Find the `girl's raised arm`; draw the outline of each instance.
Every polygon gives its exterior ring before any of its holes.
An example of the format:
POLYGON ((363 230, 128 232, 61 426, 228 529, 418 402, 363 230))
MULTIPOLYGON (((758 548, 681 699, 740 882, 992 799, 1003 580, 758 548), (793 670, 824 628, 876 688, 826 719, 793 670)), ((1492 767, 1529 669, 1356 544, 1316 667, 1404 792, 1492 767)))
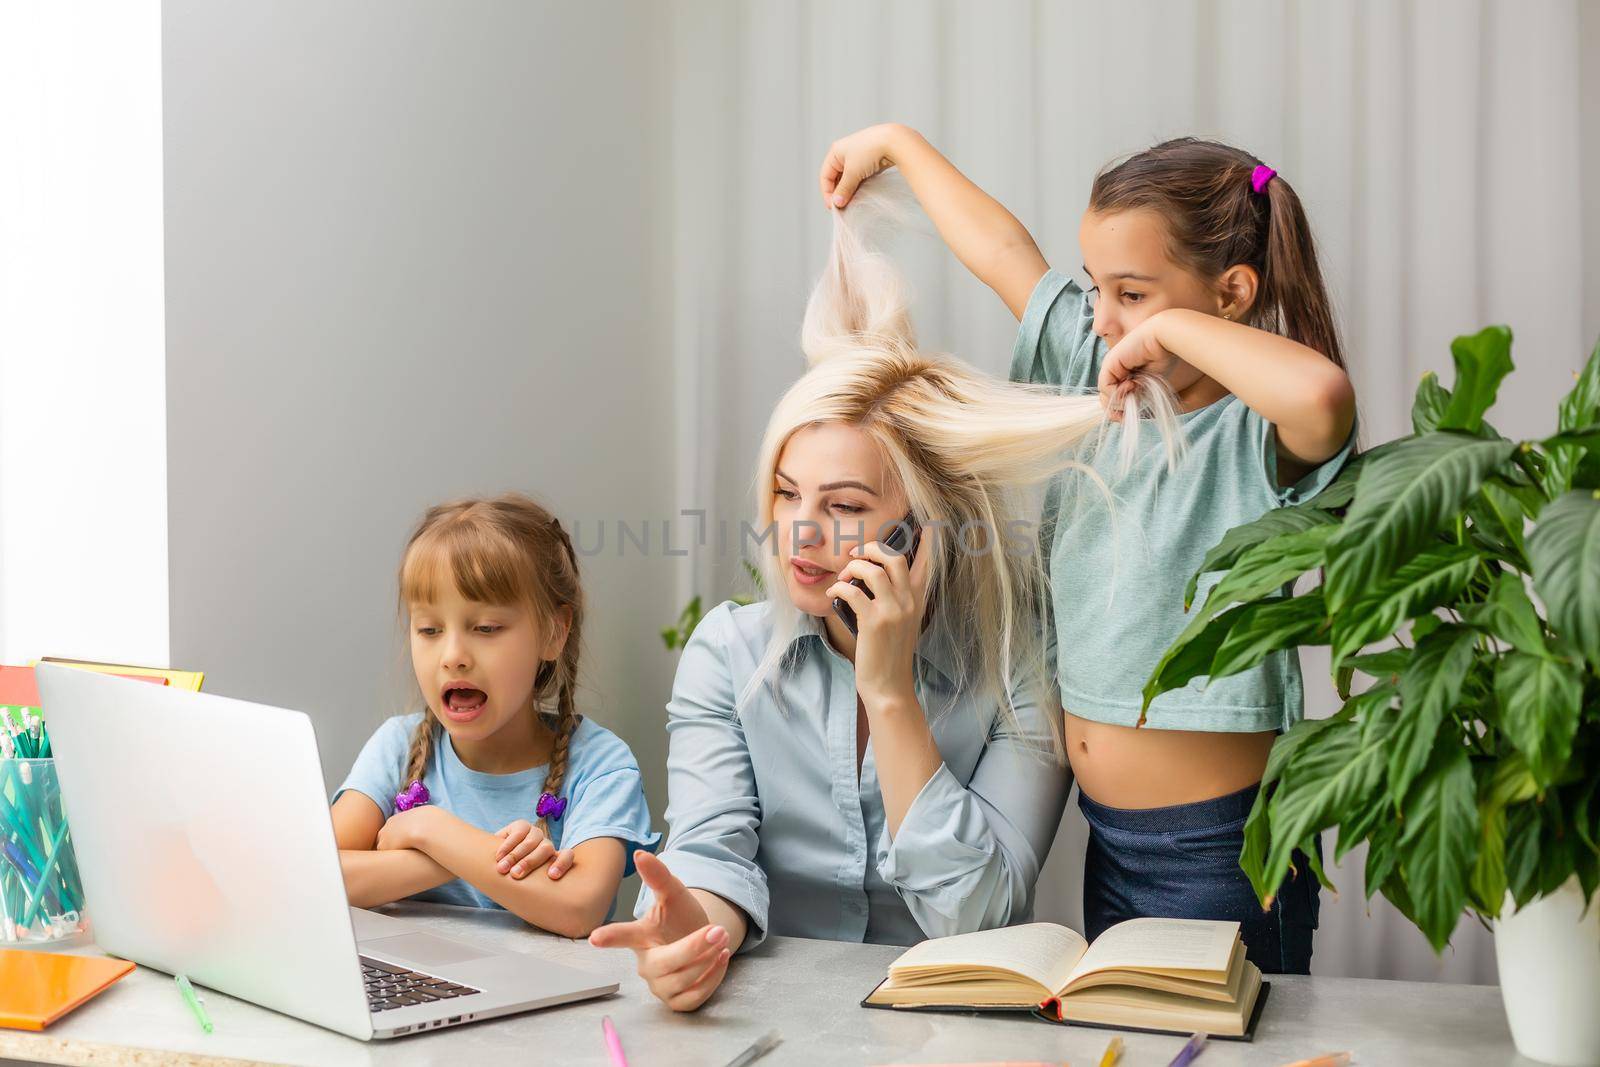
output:
POLYGON ((1021 318, 1033 289, 1049 266, 1028 231, 1006 208, 968 179, 918 132, 900 124, 886 124, 865 128, 831 144, 818 175, 824 203, 833 208, 845 208, 861 183, 887 168, 897 166, 949 248, 974 275, 995 291, 1016 317, 1021 318))

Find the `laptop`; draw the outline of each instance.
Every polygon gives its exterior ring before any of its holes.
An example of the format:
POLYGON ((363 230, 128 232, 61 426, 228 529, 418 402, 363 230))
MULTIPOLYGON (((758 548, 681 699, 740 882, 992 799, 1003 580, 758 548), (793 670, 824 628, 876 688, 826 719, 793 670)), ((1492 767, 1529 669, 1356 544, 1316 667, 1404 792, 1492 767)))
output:
POLYGON ((362 1040, 391 1037, 612 994, 619 984, 523 953, 490 949, 433 934, 394 917, 348 907, 313 727, 300 712, 43 663, 35 669, 95 941, 105 951, 362 1040))

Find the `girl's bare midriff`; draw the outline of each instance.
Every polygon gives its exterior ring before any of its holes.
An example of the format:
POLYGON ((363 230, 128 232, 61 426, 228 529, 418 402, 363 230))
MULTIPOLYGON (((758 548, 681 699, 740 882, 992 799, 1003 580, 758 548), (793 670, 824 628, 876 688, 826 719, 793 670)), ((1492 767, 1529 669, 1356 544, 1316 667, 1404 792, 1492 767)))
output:
POLYGON ((1131 809, 1163 807, 1203 801, 1237 792, 1259 782, 1276 733, 1225 733, 1134 728, 1091 721, 1064 712, 1066 748, 1077 783, 1087 797, 1109 807, 1131 809))

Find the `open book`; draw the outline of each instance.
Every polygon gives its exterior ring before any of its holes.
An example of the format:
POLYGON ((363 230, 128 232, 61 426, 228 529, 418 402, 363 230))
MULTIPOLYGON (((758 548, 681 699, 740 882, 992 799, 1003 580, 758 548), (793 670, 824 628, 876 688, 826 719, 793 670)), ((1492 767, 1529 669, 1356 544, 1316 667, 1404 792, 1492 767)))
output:
POLYGON ((1111 926, 1091 945, 1074 930, 1050 923, 1034 923, 927 940, 911 947, 890 965, 888 978, 868 995, 862 1006, 897 1008, 1030 1011, 1052 1021, 1123 1028, 1248 1037, 1264 986, 1258 968, 1247 960, 1237 922, 1140 918, 1111 926))

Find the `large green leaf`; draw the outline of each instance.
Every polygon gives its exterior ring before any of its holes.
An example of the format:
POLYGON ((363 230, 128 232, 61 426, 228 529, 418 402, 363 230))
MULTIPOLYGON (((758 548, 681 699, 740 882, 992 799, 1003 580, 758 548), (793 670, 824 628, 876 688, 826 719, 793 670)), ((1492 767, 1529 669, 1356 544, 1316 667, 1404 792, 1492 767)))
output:
POLYGON ((1368 643, 1396 632, 1404 621, 1448 602, 1461 593, 1479 566, 1479 558, 1473 550, 1462 546, 1441 544, 1420 553, 1393 572, 1363 591, 1332 616, 1333 661, 1336 665, 1368 643))
POLYGON ((1500 659, 1494 677, 1495 696, 1500 708, 1500 727, 1525 758, 1533 778, 1543 787, 1552 783, 1569 758, 1581 711, 1583 676, 1578 670, 1560 659, 1513 650, 1500 659))
POLYGON ((1600 343, 1596 343, 1582 371, 1575 375, 1574 387, 1560 403, 1558 410, 1558 430, 1564 433, 1600 422, 1600 343))
POLYGON ((1202 607, 1186 629, 1196 632, 1205 621, 1232 604, 1251 602, 1280 592, 1287 585, 1308 571, 1321 565, 1326 544, 1338 531, 1337 526, 1324 522, 1296 532, 1279 535, 1252 547, 1240 555, 1229 570, 1210 591, 1202 607))
POLYGON ((1528 516, 1516 494, 1497 478, 1490 478, 1481 487, 1478 495, 1467 503, 1467 510, 1477 532, 1504 546, 1503 554, 1522 569, 1526 570, 1524 535, 1528 516))
POLYGON ((1575 446, 1583 450, 1592 450, 1600 447, 1600 422, 1557 434, 1540 442, 1541 446, 1547 448, 1569 445, 1575 446))
POLYGON ((1493 770, 1486 788, 1484 802, 1486 806, 1505 808, 1533 798, 1539 793, 1539 787, 1531 772, 1523 755, 1513 751, 1504 754, 1495 761, 1493 770))
POLYGON ((1328 511, 1345 509, 1353 501, 1361 472, 1366 464, 1386 454, 1412 438, 1408 437, 1387 442, 1355 454, 1345 464, 1333 481, 1314 497, 1298 506, 1328 511))
POLYGON ((1471 897, 1476 908, 1489 918, 1497 916, 1503 904, 1508 885, 1506 858, 1506 816, 1503 808, 1480 810, 1480 834, 1478 850, 1470 880, 1471 897))
MULTIPOLYGON (((1354 710, 1359 718, 1363 748, 1388 745, 1399 720, 1393 707, 1398 685, 1386 682, 1375 686, 1351 699, 1345 706, 1354 710)), ((1374 794, 1370 803, 1351 808, 1339 822, 1334 858, 1337 863, 1357 844, 1371 836, 1380 824, 1393 820, 1396 813, 1390 798, 1380 790, 1374 794)))
POLYGON ((1244 842, 1239 865, 1250 879, 1259 899, 1269 896, 1276 888, 1264 883, 1264 866, 1270 841, 1268 826, 1268 807, 1276 783, 1301 746, 1314 736, 1329 728, 1351 720, 1351 709, 1347 706, 1330 718, 1301 720, 1277 739, 1271 750, 1256 797, 1244 828, 1244 842))
POLYGON ((1476 860, 1479 826, 1473 777, 1465 748, 1456 736, 1441 735, 1426 768, 1413 787, 1400 841, 1400 867, 1415 906, 1417 924, 1438 953, 1446 945, 1466 905, 1467 887, 1476 860))
POLYGON ((1187 631, 1168 649, 1143 687, 1144 711, 1162 693, 1182 687, 1200 676, 1220 677, 1250 668, 1271 652, 1306 644, 1325 644, 1323 601, 1319 591, 1291 598, 1273 598, 1231 607, 1193 632, 1187 631))
POLYGON ((1383 748, 1380 737, 1365 741, 1358 723, 1339 721, 1307 738, 1297 751, 1274 794, 1269 810, 1270 844, 1259 884, 1270 892, 1276 890, 1289 870, 1294 849, 1312 836, 1380 800, 1383 772, 1383 748))
POLYGON ((1255 605, 1241 605, 1225 612, 1208 622, 1196 633, 1185 632, 1167 650, 1144 685, 1140 725, 1152 701, 1162 693, 1182 687, 1195 678, 1207 674, 1216 652, 1229 631, 1243 613, 1255 605))
POLYGON ((1542 484, 1546 492, 1553 498, 1573 488, 1596 488, 1592 473, 1600 463, 1600 424, 1592 424, 1586 427, 1558 434, 1539 442, 1548 455, 1548 462, 1542 484))
POLYGON ((1236 561, 1251 548, 1283 535, 1296 533, 1318 526, 1335 524, 1338 520, 1326 511, 1307 503, 1270 510, 1254 521, 1232 528, 1209 550, 1195 574, 1189 579, 1184 596, 1184 610, 1188 611, 1193 602, 1201 574, 1233 567, 1236 561))
POLYGON ((1467 620, 1512 647, 1531 655, 1546 657, 1550 655, 1537 611, 1526 592, 1522 575, 1509 573, 1496 576, 1485 600, 1465 613, 1467 620))
POLYGON ((1543 840, 1543 828, 1537 805, 1521 804, 1509 808, 1506 813, 1507 818, 1505 841, 1508 886, 1519 908, 1538 896, 1539 859, 1543 840))
POLYGON ((1440 429, 1455 429, 1475 434, 1481 428, 1483 416, 1495 400, 1499 384, 1513 368, 1510 352, 1512 336, 1509 327, 1497 325, 1488 327, 1473 335, 1457 337, 1451 342, 1451 352, 1456 368, 1456 380, 1447 405, 1436 426, 1440 429))
POLYGON ((1548 895, 1560 887, 1576 870, 1576 855, 1581 849, 1581 843, 1562 825, 1564 818, 1559 807, 1554 805, 1544 805, 1540 809, 1546 823, 1555 824, 1543 833, 1538 860, 1537 892, 1541 896, 1548 895))
POLYGON ((1271 599, 1248 604, 1219 646, 1207 673, 1211 677, 1226 677, 1254 667, 1272 652, 1301 646, 1327 643, 1323 598, 1316 592, 1299 597, 1271 599))
MULTIPOLYGON (((1379 823, 1369 838, 1367 855, 1364 870, 1365 896, 1369 899, 1393 878, 1398 861, 1398 843, 1399 831, 1398 822, 1379 823)), ((1410 908, 1401 908, 1403 914, 1410 920, 1410 908)))
POLYGON ((1600 778, 1590 778, 1587 782, 1580 785, 1577 790, 1577 799, 1573 806, 1573 821, 1580 838, 1589 850, 1600 854, 1600 803, 1597 803, 1597 792, 1600 792, 1600 778))
POLYGON ((1511 807, 1507 813, 1506 854, 1508 885, 1519 908, 1540 896, 1551 893, 1578 870, 1578 856, 1585 848, 1576 833, 1566 825, 1561 806, 1554 803, 1531 803, 1511 807))
POLYGON ((1508 460, 1515 446, 1509 441, 1475 439, 1460 433, 1440 431, 1409 440, 1363 467, 1355 498, 1339 535, 1329 545, 1325 595, 1335 613, 1394 572, 1454 518, 1486 479, 1508 460))
POLYGON ((1577 648, 1595 669, 1600 672, 1600 491, 1573 490, 1544 507, 1536 527, 1528 538, 1527 549, 1533 568, 1534 587, 1547 608, 1547 617, 1554 632, 1577 648))
MULTIPOLYGON (((1477 633, 1467 627, 1449 623, 1433 632, 1419 644, 1400 678, 1401 712, 1388 755, 1389 792, 1405 811, 1409 787, 1427 764, 1446 716, 1457 704, 1473 656, 1477 633)), ((1459 728, 1453 728, 1450 733, 1459 733, 1459 728)))
POLYGON ((1487 917, 1497 915, 1504 903, 1505 892, 1511 887, 1507 842, 1510 829, 1507 812, 1513 805, 1522 804, 1536 795, 1539 788, 1529 771, 1525 757, 1512 749, 1493 762, 1486 781, 1479 774, 1480 842, 1480 855, 1475 865, 1471 886, 1478 907, 1487 917))
POLYGON ((1413 432, 1418 435, 1430 433, 1438 428, 1439 423, 1450 403, 1452 393, 1440 383, 1436 374, 1431 370, 1424 373, 1417 388, 1412 409, 1413 432))
POLYGON ((1396 647, 1368 654, 1349 657, 1344 662, 1345 666, 1379 679, 1397 680, 1400 674, 1408 664, 1413 654, 1413 650, 1405 647, 1396 647))
POLYGON ((1600 446, 1573 440, 1568 436, 1600 422, 1600 344, 1597 344, 1582 370, 1576 374, 1573 388, 1561 401, 1558 410, 1558 436, 1542 443, 1549 454, 1549 463, 1543 482, 1546 491, 1553 497, 1590 481, 1579 472, 1600 465, 1600 446))

